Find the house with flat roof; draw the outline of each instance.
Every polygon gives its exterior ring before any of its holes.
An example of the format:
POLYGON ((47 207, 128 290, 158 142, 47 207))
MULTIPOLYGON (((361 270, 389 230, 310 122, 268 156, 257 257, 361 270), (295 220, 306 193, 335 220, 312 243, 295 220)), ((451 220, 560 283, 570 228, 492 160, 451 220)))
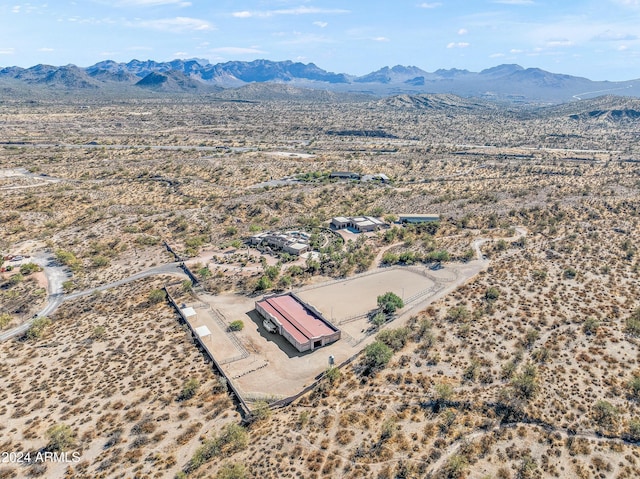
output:
POLYGON ((377 218, 368 216, 364 216, 360 217, 336 217, 331 220, 330 225, 332 228, 338 230, 348 228, 360 233, 365 232, 375 231, 388 225, 386 223, 377 218))
POLYGON ((299 255, 310 250, 309 239, 310 239, 310 235, 304 232, 294 231, 282 233, 273 232, 261 233, 252 236, 249 240, 250 245, 267 245, 278 249, 293 255, 299 255))
POLYGON ((293 293, 287 293, 263 298, 255 303, 255 309, 260 315, 274 324, 278 333, 284 337, 300 352, 311 351, 340 339, 341 334, 340 330, 323 317, 317 309, 303 301, 293 293))

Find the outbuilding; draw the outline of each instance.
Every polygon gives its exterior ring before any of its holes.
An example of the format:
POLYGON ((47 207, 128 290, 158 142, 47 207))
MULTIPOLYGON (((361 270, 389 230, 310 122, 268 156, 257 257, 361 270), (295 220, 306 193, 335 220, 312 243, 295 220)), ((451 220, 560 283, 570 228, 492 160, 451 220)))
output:
POLYGON ((323 317, 317 309, 301 300, 294 292, 285 294, 266 297, 255 303, 255 309, 263 317, 275 325, 278 333, 284 337, 300 352, 313 350, 340 339, 341 334, 340 330, 323 317))

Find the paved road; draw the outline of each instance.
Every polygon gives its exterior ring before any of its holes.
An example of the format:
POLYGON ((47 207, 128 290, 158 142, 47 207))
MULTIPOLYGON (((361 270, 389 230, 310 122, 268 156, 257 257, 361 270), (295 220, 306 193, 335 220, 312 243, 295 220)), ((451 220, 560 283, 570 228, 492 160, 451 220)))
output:
POLYGON ((46 307, 25 323, 17 327, 0 334, 0 342, 23 334, 27 331, 34 319, 50 315, 65 301, 87 296, 97 292, 113 288, 147 277, 157 275, 176 275, 187 276, 177 262, 154 267, 126 278, 94 288, 68 294, 64 294, 62 285, 71 275, 67 268, 58 264, 53 256, 49 253, 40 253, 33 256, 33 262, 43 267, 48 283, 48 301, 46 307))

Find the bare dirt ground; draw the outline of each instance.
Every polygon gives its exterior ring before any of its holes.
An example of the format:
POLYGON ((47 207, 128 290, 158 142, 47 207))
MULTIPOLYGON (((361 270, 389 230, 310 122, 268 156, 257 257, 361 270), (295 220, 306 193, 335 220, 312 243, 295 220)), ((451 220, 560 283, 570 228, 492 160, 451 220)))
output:
MULTIPOLYGON (((224 477, 225 466, 244 466, 244 477, 367 478, 640 478, 639 368, 640 294, 638 253, 640 180, 637 122, 590 118, 589 111, 620 107, 615 97, 546 108, 473 110, 396 107, 380 101, 328 102, 294 101, 224 102, 205 97, 126 99, 116 102, 84 95, 57 100, 3 97, 0 109, 4 140, 23 143, 0 146, 0 170, 21 173, 0 180, 0 216, 0 254, 14 254, 29 239, 63 260, 72 274, 64 288, 78 293, 175 260, 164 248, 163 240, 194 259, 206 251, 227 251, 255 232, 302 227, 319 230, 332 216, 438 212, 442 219, 437 230, 414 226, 398 227, 325 247, 318 257, 296 263, 247 264, 251 268, 239 275, 240 261, 218 263, 205 283, 226 321, 242 318, 246 329, 236 335, 250 356, 225 365, 249 395, 271 385, 266 371, 281 357, 296 365, 281 370, 278 382, 287 393, 310 381, 296 372, 326 369, 326 356, 291 356, 250 317, 253 299, 266 292, 298 289, 370 270, 383 261, 420 265, 442 256, 446 268, 470 258, 458 274, 471 279, 459 286, 452 281, 426 301, 409 305, 403 316, 360 344, 392 349, 389 361, 372 370, 368 351, 285 410, 267 411, 257 400, 255 422, 242 424, 224 387, 178 321, 175 312, 157 298, 157 289, 176 278, 150 279, 64 302, 39 338, 1 342, 1 450, 52 450, 50 426, 68 426, 65 449, 83 453, 79 464, 0 465, 0 477, 224 477), (337 170, 388 174, 390 185, 328 181, 321 174, 337 170), (370 130, 373 125, 398 139, 328 135, 327 130, 370 130), (311 180, 253 189, 249 186, 300 174, 311 180), (192 399, 176 400, 192 377, 201 384, 192 399), (529 231, 523 240, 517 231, 521 224, 529 231), (259 354, 271 355, 265 368, 259 354)), ((26 280, 0 287, 2 312, 17 297, 33 295, 43 284, 26 280)), ((174 288, 179 302, 197 301, 181 278, 174 288)), ((355 339, 363 328, 355 322, 343 327, 355 339)), ((8 321, 21 322, 19 314, 10 313, 8 321)), ((229 354, 239 349, 230 339, 229 354)))

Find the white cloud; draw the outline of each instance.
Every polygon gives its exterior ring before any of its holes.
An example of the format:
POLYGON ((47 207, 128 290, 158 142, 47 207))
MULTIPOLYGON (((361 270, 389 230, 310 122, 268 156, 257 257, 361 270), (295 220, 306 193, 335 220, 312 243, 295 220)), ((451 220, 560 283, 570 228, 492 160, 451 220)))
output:
POLYGON ((174 5, 180 7, 187 7, 192 5, 192 3, 187 1, 179 0, 121 0, 117 2, 117 6, 124 7, 140 7, 153 6, 174 5))
POLYGON ((613 0, 615 4, 616 3, 626 7, 636 8, 640 7, 640 0, 613 0))
POLYGON ((560 47, 573 46, 574 44, 575 43, 565 38, 561 39, 552 39, 546 42, 546 46, 549 47, 560 47))
POLYGON ((529 5, 534 4, 534 0, 494 0, 493 3, 511 5, 529 5))
POLYGON ((263 17, 271 17, 277 15, 294 15, 317 14, 343 14, 350 13, 350 10, 338 9, 325 9, 314 7, 309 7, 301 6, 296 8, 286 9, 282 9, 259 11, 241 11, 233 12, 232 15, 237 18, 263 17))
POLYGON ((501 53, 495 53, 488 56, 491 58, 500 58, 505 57, 505 54, 501 53))
POLYGON ((259 54, 266 54, 267 52, 254 47, 217 47, 219 48, 214 48, 209 51, 225 55, 236 55, 259 54))
POLYGON ((466 48, 470 46, 470 43, 464 42, 452 42, 447 45, 448 50, 449 49, 456 48, 466 48))
POLYGON ((462 28, 458 30, 458 35, 466 35, 468 32, 468 30, 464 28, 462 28))
POLYGON ((15 53, 15 49, 11 47, 12 48, 0 48, 0 55, 12 55, 15 53))
POLYGON ((185 17, 174 17, 176 18, 171 18, 151 20, 139 20, 129 23, 129 26, 139 27, 171 32, 178 33, 190 31, 208 31, 215 30, 215 27, 208 22, 200 19, 185 17))
POLYGON ((11 13, 20 13, 21 7, 20 5, 17 5, 13 7, 11 11, 13 12, 11 13))
POLYGON ((374 37, 373 40, 379 42, 386 42, 390 41, 390 39, 386 37, 382 36, 377 36, 379 37, 374 37))
POLYGON ((328 23, 323 21, 317 21, 313 22, 313 25, 317 26, 321 28, 326 28, 324 27, 328 26, 328 23))
POLYGON ((628 49, 628 46, 626 45, 621 45, 616 49, 619 51, 624 51, 628 49))
POLYGON ((436 8, 442 6, 442 3, 438 2, 429 3, 425 2, 418 5, 419 8, 431 9, 436 8))
POLYGON ((512 54, 516 54, 523 53, 523 50, 517 49, 511 49, 510 52, 512 54))
POLYGON ((631 41, 636 40, 639 38, 637 35, 626 33, 617 33, 610 30, 608 30, 595 36, 592 40, 599 41, 631 41))

